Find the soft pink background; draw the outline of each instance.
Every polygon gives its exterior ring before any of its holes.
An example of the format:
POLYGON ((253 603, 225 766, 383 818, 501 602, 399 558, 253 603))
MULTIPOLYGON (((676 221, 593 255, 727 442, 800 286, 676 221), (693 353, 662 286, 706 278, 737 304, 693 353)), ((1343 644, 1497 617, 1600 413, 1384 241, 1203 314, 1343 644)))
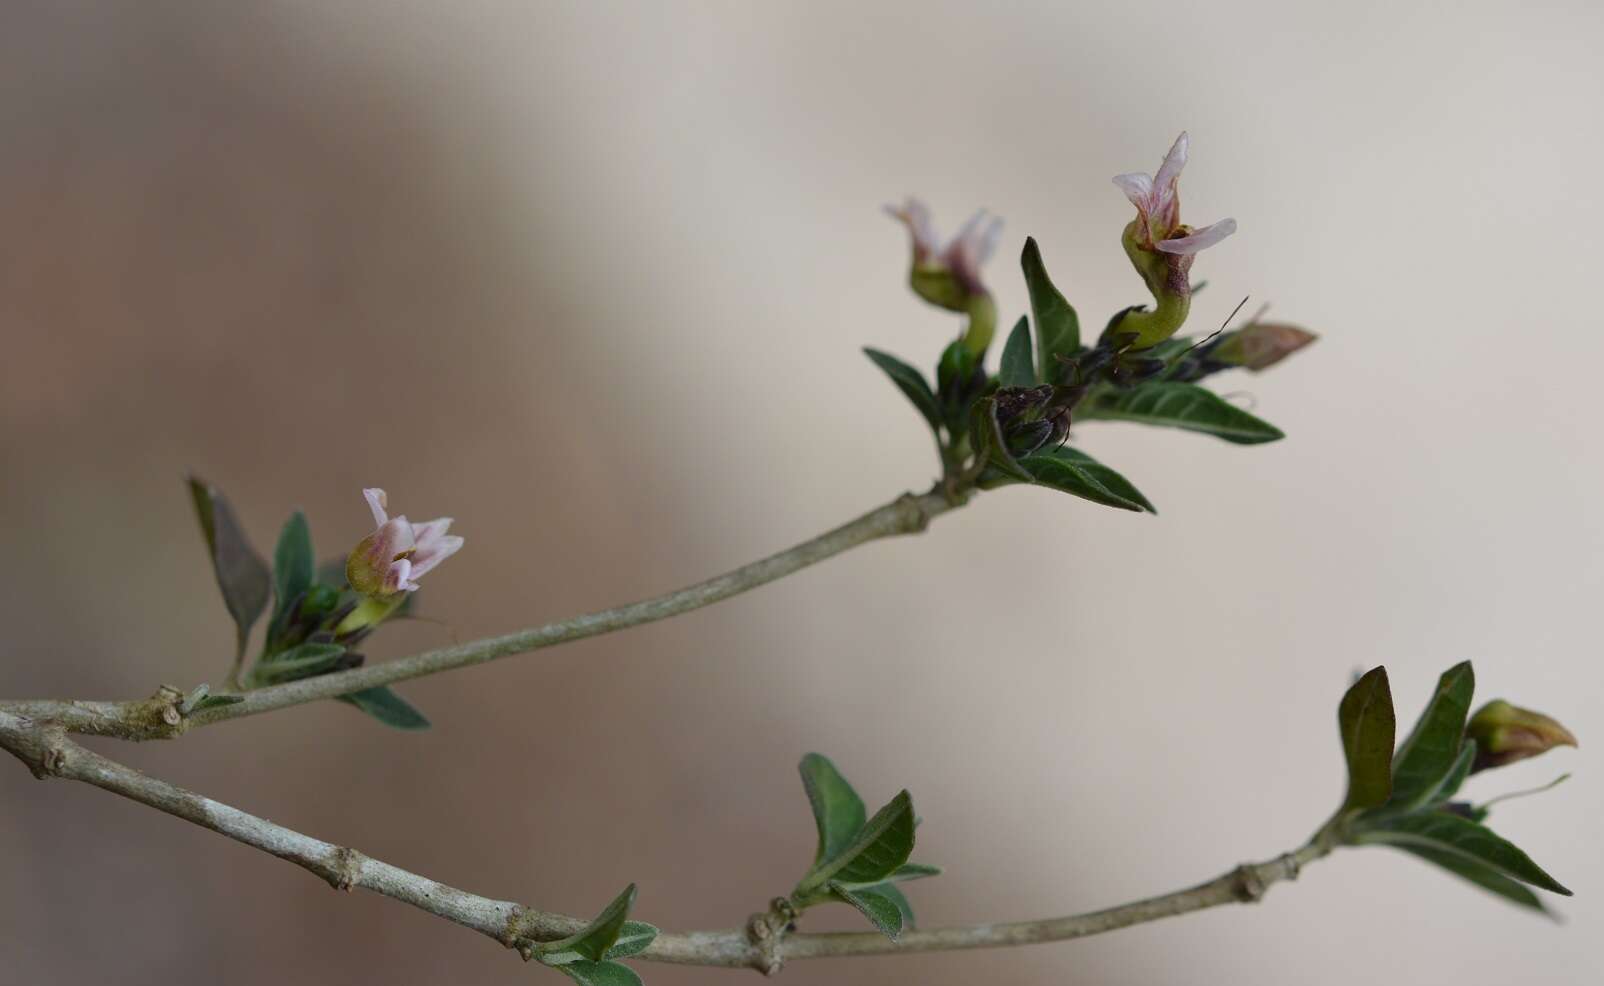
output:
MULTIPOLYGON (((359 486, 379 483, 414 517, 455 514, 468 548, 429 579, 426 623, 394 630, 382 658, 653 594, 790 544, 929 479, 932 453, 914 415, 856 351, 868 342, 928 363, 957 323, 906 295, 906 241, 878 206, 911 190, 929 198, 947 229, 982 204, 1011 220, 991 277, 1008 319, 1026 303, 1013 258, 1029 232, 1090 325, 1142 295, 1115 242, 1129 208, 1107 177, 1153 166, 1181 127, 1195 137, 1184 202, 1194 222, 1235 215, 1242 232, 1200 260, 1199 328, 1215 325, 1244 293, 1325 334, 1320 345, 1266 377, 1228 380, 1291 437, 1259 450, 1119 425, 1085 426, 1079 441, 1135 479, 1164 512, 1137 518, 1037 491, 989 495, 919 538, 869 548, 739 600, 675 621, 405 687, 438 725, 429 735, 392 735, 336 704, 296 709, 117 754, 220 799, 459 885, 553 909, 589 912, 636 879, 644 917, 678 928, 729 926, 792 884, 813 848, 794 762, 808 748, 829 752, 872 799, 909 785, 924 819, 918 856, 950 870, 912 893, 925 924, 1022 918, 1094 908, 1181 885, 1297 844, 1341 794, 1333 707, 1352 670, 1385 661, 1410 715, 1445 665, 1473 657, 1484 689, 1556 714, 1592 747, 1604 738, 1596 599, 1601 580, 1599 245, 1603 7, 1543 3, 889 4, 9 3, 0 14, 0 694, 123 697, 222 677, 230 636, 179 481, 193 467, 229 490, 261 547, 298 504, 330 552, 365 533, 359 486)), ((475 935, 373 895, 338 896, 295 868, 82 786, 37 783, 11 763, 0 769, 0 962, 12 983, 557 982, 475 935)), ((1500 808, 1494 821, 1579 892, 1554 927, 1382 849, 1343 853, 1268 900, 1077 943, 1025 950, 794 966, 790 983, 1266 983, 1591 981, 1598 973, 1600 786, 1584 749, 1477 780, 1478 796, 1580 772, 1552 795, 1500 808)), ((655 985, 746 981, 747 974, 646 967, 655 985)), ((857 926, 845 909, 809 926, 857 926)))

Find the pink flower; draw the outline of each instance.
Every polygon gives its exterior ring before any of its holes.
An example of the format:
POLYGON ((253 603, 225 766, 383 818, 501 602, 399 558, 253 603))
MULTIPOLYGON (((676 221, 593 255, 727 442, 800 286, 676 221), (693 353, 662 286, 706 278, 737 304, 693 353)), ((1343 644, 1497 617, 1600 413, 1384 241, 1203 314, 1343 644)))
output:
POLYGON ((901 207, 885 206, 886 212, 903 223, 911 234, 914 268, 949 272, 967 294, 985 294, 986 290, 981 279, 980 269, 993 253, 1000 237, 1003 223, 999 217, 989 217, 985 210, 977 211, 950 242, 943 245, 934 227, 928 209, 922 201, 909 197, 901 207))
POLYGON ((464 543, 463 537, 447 534, 453 519, 441 518, 417 525, 411 524, 405 516, 388 517, 385 490, 370 488, 362 490, 378 527, 357 545, 347 560, 347 577, 354 589, 365 595, 382 597, 418 590, 417 580, 460 549, 464 543))
POLYGON ((1236 221, 1228 218, 1196 230, 1180 222, 1177 184, 1180 174, 1186 163, 1189 139, 1188 133, 1182 131, 1154 176, 1140 173, 1119 174, 1113 180, 1137 208, 1139 215, 1135 225, 1135 239, 1142 248, 1172 254, 1191 255, 1217 243, 1236 231, 1236 221))

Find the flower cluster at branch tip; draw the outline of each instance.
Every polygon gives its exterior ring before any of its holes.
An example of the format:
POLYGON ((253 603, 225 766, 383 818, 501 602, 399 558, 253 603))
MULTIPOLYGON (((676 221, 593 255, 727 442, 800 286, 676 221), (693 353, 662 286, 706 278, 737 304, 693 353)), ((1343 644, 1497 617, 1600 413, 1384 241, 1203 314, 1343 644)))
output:
POLYGON ((358 593, 371 598, 388 598, 419 589, 417 581, 464 545, 463 537, 447 534, 453 518, 439 518, 422 524, 412 525, 405 516, 390 517, 387 512, 387 497, 384 489, 371 488, 363 490, 377 528, 359 543, 348 557, 346 572, 348 581, 358 593))
POLYGON ((1196 230, 1180 222, 1179 211, 1178 180, 1187 160, 1189 136, 1183 131, 1172 146, 1155 175, 1131 172, 1112 178, 1139 212, 1133 231, 1136 242, 1145 249, 1180 255, 1192 255, 1219 242, 1236 231, 1236 221, 1230 217, 1196 230))
POLYGON ((924 300, 947 310, 968 314, 970 321, 964 336, 966 346, 977 355, 985 350, 995 329, 996 315, 995 304, 981 277, 981 268, 994 252, 1001 235, 1003 220, 982 210, 976 212, 951 241, 943 244, 936 231, 928 209, 922 201, 909 196, 901 207, 886 205, 886 212, 907 226, 912 244, 910 287, 924 300))

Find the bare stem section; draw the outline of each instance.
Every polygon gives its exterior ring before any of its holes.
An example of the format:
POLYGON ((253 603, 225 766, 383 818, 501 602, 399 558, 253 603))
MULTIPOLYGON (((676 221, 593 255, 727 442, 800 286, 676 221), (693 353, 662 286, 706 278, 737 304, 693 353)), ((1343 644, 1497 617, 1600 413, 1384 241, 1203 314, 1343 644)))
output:
MULTIPOLYGON (((0 710, 0 747, 17 756, 38 778, 62 778, 83 782, 187 821, 303 867, 339 890, 362 888, 405 903, 482 934, 509 948, 562 937, 583 928, 583 920, 470 893, 380 861, 350 848, 328 843, 144 774, 76 744, 62 725, 0 710)), ((1017 923, 981 924, 907 932, 896 942, 874 933, 792 934, 775 939, 757 936, 745 929, 661 934, 639 958, 644 960, 732 968, 750 967, 773 975, 787 960, 1002 947, 1059 941, 1088 936, 1228 903, 1259 901, 1273 883, 1296 878, 1302 866, 1329 853, 1330 846, 1318 838, 1293 852, 1262 863, 1244 864, 1206 883, 1160 896, 1086 914, 1017 923)))
POLYGON ((197 726, 263 713, 466 667, 653 622, 699 609, 774 581, 863 544, 888 537, 922 532, 931 519, 962 504, 933 491, 922 495, 907 494, 852 521, 791 548, 729 572, 664 595, 503 635, 367 666, 238 693, 241 702, 207 708, 190 715, 178 714, 179 693, 166 688, 151 699, 132 702, 38 701, 0 702, 0 711, 56 722, 71 732, 136 740, 171 738, 197 726))

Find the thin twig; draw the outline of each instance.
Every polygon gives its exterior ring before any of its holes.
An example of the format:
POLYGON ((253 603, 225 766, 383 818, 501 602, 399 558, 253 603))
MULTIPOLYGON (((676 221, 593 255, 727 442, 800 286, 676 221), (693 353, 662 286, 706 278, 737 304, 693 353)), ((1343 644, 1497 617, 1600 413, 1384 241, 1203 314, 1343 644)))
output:
POLYGON ((660 596, 511 633, 376 664, 238 693, 241 701, 227 705, 215 705, 183 718, 170 712, 176 700, 168 689, 153 698, 136 702, 29 701, 0 703, 0 711, 55 721, 72 732, 134 740, 170 738, 198 726, 244 717, 452 670, 641 625, 698 609, 766 584, 865 543, 884 538, 923 531, 931 519, 962 504, 934 491, 922 495, 906 494, 846 524, 779 553, 699 583, 660 596))
MULTIPOLYGON (((339 889, 361 888, 398 900, 485 935, 507 947, 522 950, 532 942, 552 940, 577 931, 586 922, 573 917, 534 910, 514 902, 484 897, 431 880, 348 848, 327 843, 144 774, 87 749, 70 739, 64 726, 0 711, 0 746, 19 758, 40 778, 57 777, 84 782, 190 822, 299 865, 339 889)), ((750 967, 773 975, 787 960, 1018 946, 1080 938, 1228 903, 1260 901, 1272 884, 1296 878, 1302 866, 1331 852, 1329 841, 1318 836, 1298 850, 1264 862, 1243 865, 1202 884, 1152 898, 1085 914, 1016 923, 982 924, 905 932, 897 942, 875 933, 797 933, 766 939, 742 929, 662 934, 638 958, 652 961, 731 968, 750 967)))

